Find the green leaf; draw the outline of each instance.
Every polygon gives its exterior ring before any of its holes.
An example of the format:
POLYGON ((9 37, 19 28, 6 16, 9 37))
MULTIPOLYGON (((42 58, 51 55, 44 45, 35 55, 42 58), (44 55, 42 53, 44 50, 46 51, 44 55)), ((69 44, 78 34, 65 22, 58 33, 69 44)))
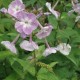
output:
POLYGON ((7 8, 8 6, 12 0, 6 0, 8 1, 2 0, 3 2, 3 6, 7 8))
POLYGON ((57 29, 58 23, 55 17, 56 16, 51 15, 49 17, 48 15, 48 20, 51 25, 52 25, 54 29, 57 29))
POLYGON ((53 67, 57 64, 59 63, 57 62, 51 62, 50 65, 50 67, 53 67))
POLYGON ((2 60, 12 55, 13 54, 9 51, 0 51, 0 60, 2 60))
POLYGON ((0 0, 0 8, 2 5, 2 0, 0 0))
POLYGON ((38 77, 37 75, 38 80, 59 80, 57 76, 53 73, 49 72, 47 69, 43 68, 41 68, 38 73, 38 77))
POLYGON ((0 24, 0 33, 1 33, 5 32, 4 25, 2 24, 0 24))
POLYGON ((35 52, 37 59, 41 59, 43 56, 42 52, 43 54, 45 47, 46 46, 42 45, 38 47, 40 48, 39 49, 35 51, 35 52))
POLYGON ((2 18, 4 19, 0 19, 0 25, 3 25, 4 28, 9 29, 7 30, 13 29, 12 26, 14 22, 13 20, 6 18, 2 18))
POLYGON ((31 5, 33 6, 34 4, 37 0, 30 0, 25 2, 27 3, 25 4, 26 6, 27 7, 31 5))
POLYGON ((70 17, 66 12, 63 12, 61 15, 61 21, 60 19, 61 25, 60 27, 62 28, 67 27, 72 27, 70 28, 74 27, 75 23, 75 17, 76 17, 73 13, 70 17))
POLYGON ((13 73, 11 74, 4 79, 2 80, 18 80, 19 77, 20 76, 15 73, 13 73))
POLYGON ((38 3, 42 6, 44 6, 46 4, 46 0, 40 1, 42 0, 38 0, 38 3))
POLYGON ((30 74, 34 76, 35 72, 35 68, 33 66, 30 62, 26 60, 26 61, 21 59, 15 58, 10 58, 9 60, 13 69, 21 76, 24 77, 26 71, 30 73, 30 74), (24 75, 22 75, 23 72, 24 75))
POLYGON ((80 62, 80 56, 79 52, 80 54, 80 49, 78 48, 72 48, 72 50, 70 54, 70 55, 67 56, 68 59, 76 65, 74 66, 78 66, 80 62))
POLYGON ((76 37, 72 40, 72 43, 80 43, 80 36, 76 37))
POLYGON ((77 31, 74 30, 70 28, 65 28, 67 29, 59 30, 57 31, 58 35, 57 33, 57 38, 65 38, 69 39, 70 35, 72 37, 78 36, 78 35, 77 31))

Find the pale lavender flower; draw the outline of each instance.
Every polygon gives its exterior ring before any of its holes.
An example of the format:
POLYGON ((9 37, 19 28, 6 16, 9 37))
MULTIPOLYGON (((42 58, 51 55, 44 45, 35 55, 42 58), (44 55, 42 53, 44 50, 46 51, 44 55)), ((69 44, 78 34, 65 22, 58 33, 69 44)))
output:
POLYGON ((76 23, 80 18, 80 16, 77 16, 75 20, 76 23))
POLYGON ((16 17, 17 12, 25 10, 25 6, 22 1, 23 0, 15 0, 11 2, 8 8, 8 13, 13 16, 16 17))
POLYGON ((28 36, 24 33, 23 28, 22 26, 24 26, 19 24, 21 22, 17 21, 15 25, 16 30, 19 32, 22 38, 26 38, 28 36))
POLYGON ((77 0, 72 0, 73 2, 77 4, 79 1, 77 0))
POLYGON ((73 9, 74 11, 80 14, 80 3, 76 4, 74 4, 73 9))
POLYGON ((76 0, 72 0, 72 2, 71 0, 72 4, 73 8, 72 6, 73 10, 69 11, 68 14, 70 15, 74 12, 75 12, 79 14, 80 14, 80 2, 79 4, 76 0), (75 2, 75 1, 76 1, 76 5, 75 2))
POLYGON ((75 10, 70 10, 68 13, 69 16, 71 16, 71 15, 74 11, 75 10))
POLYGON ((40 39, 41 39, 45 38, 50 35, 51 32, 53 28, 51 25, 48 25, 44 27, 35 35, 40 39))
POLYGON ((33 13, 29 13, 21 11, 21 13, 20 11, 17 15, 17 19, 20 20, 16 22, 15 25, 16 30, 20 33, 25 33, 26 35, 30 35, 33 31, 34 30, 38 27, 38 23, 36 19, 36 17, 33 13))
POLYGON ((28 36, 24 33, 20 33, 21 37, 24 39, 28 36))
POLYGON ((5 8, 3 8, 0 10, 1 12, 6 14, 7 13, 7 9, 5 8))
POLYGON ((58 18, 60 15, 60 13, 52 8, 51 5, 51 3, 47 2, 46 1, 46 6, 53 15, 58 19, 58 18))
POLYGON ((22 0, 18 0, 22 3, 24 2, 22 0))
POLYGON ((21 48, 28 51, 33 51, 39 48, 37 44, 35 42, 31 41, 32 42, 25 40, 21 42, 20 45, 21 48))
POLYGON ((45 57, 53 53, 56 53, 56 49, 52 47, 48 48, 45 48, 47 49, 43 52, 43 56, 45 56, 45 57))
POLYGON ((48 43, 47 39, 45 37, 44 41, 45 39, 45 43, 47 47, 43 53, 43 57, 44 55, 45 57, 53 53, 56 53, 56 48, 54 47, 50 47, 50 45, 48 43))
POLYGON ((68 44, 64 43, 60 43, 56 48, 56 50, 60 51, 61 53, 65 55, 69 55, 69 54, 71 50, 71 46, 68 44))
POLYGON ((13 53, 17 54, 17 48, 16 50, 15 44, 12 43, 8 41, 2 41, 1 44, 3 45, 13 53))

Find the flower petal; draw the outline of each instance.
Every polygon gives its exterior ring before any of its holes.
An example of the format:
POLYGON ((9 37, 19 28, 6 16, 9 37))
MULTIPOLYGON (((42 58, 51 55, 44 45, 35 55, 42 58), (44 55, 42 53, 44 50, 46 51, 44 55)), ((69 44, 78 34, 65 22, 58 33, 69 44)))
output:
POLYGON ((56 53, 56 49, 51 47, 49 48, 48 48, 44 51, 43 56, 45 56, 45 57, 53 53, 56 53))
MULTIPOLYGON (((20 21, 21 25, 22 23, 22 27, 21 27, 23 32, 28 35, 30 35, 33 31, 34 30, 38 27, 38 23, 36 19, 36 17, 33 13, 29 13, 21 11, 22 12, 16 13, 18 14, 17 17, 20 21)), ((19 24, 18 23, 18 25, 19 25, 19 24)))
POLYGON ((75 12, 79 13, 80 15, 80 3, 76 4, 74 4, 73 8, 75 12))
POLYGON ((20 33, 21 37, 24 39, 28 36, 24 33, 20 33))
POLYGON ((51 3, 47 2, 46 5, 46 6, 53 15, 57 18, 61 15, 60 14, 57 10, 56 12, 55 10, 51 8, 51 3))
POLYGON ((2 41, 1 44, 2 44, 13 53, 17 54, 17 50, 14 44, 13 44, 8 41, 2 41))
POLYGON ((20 45, 21 48, 28 51, 32 51, 36 49, 38 49, 38 45, 34 42, 30 42, 25 40, 21 42, 20 45))
POLYGON ((47 25, 49 26, 42 27, 44 28, 40 30, 36 35, 39 39, 42 39, 50 35, 51 32, 53 28, 51 25, 47 25))
POLYGON ((23 26, 22 22, 19 22, 19 21, 15 23, 15 27, 16 29, 19 33, 23 33, 23 26))
POLYGON ((22 11, 25 9, 25 6, 22 2, 22 0, 15 0, 11 2, 8 9, 8 13, 13 16, 16 17, 17 12, 22 11))
POLYGON ((1 12, 6 14, 7 13, 7 9, 5 8, 3 8, 0 10, 1 12))
POLYGON ((60 43, 57 47, 57 50, 61 52, 61 53, 65 55, 69 55, 69 54, 71 50, 71 46, 68 44, 64 43, 60 43))

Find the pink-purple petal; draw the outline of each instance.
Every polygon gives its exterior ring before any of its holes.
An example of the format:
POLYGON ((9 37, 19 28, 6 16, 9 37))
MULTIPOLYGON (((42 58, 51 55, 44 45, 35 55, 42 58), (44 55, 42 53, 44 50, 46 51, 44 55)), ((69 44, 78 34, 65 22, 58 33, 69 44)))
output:
POLYGON ((7 14, 5 13, 7 13, 7 9, 6 8, 2 8, 1 10, 0 8, 0 12, 7 14))
POLYGON ((39 39, 42 39, 50 35, 50 34, 52 30, 53 29, 51 25, 47 26, 43 27, 44 28, 40 30, 36 35, 39 39))
POLYGON ((31 42, 25 40, 21 42, 20 45, 21 48, 28 51, 35 51, 33 50, 38 49, 38 45, 34 42, 33 41, 31 42))
POLYGON ((23 33, 23 24, 20 22, 16 22, 15 24, 15 28, 19 33, 23 33))
POLYGON ((43 56, 45 56, 45 57, 53 53, 56 53, 56 49, 51 47, 49 48, 48 48, 43 52, 43 56))
POLYGON ((25 9, 25 5, 19 0, 15 0, 11 2, 8 8, 8 13, 13 16, 16 17, 17 12, 22 11, 25 9), (17 10, 16 8, 17 6, 17 10))
POLYGON ((18 26, 19 28, 20 24, 19 23, 16 27, 18 28, 16 28, 18 32, 19 31, 20 33, 20 29, 25 33, 25 34, 30 35, 33 31, 34 30, 38 27, 38 23, 36 19, 36 17, 33 13, 29 13, 21 11, 18 13, 17 14, 18 21, 19 19, 21 24, 22 23, 21 27, 22 26, 19 30, 18 26))
POLYGON ((17 54, 17 48, 16 50, 15 44, 12 43, 8 41, 2 41, 1 44, 3 45, 13 53, 17 54))

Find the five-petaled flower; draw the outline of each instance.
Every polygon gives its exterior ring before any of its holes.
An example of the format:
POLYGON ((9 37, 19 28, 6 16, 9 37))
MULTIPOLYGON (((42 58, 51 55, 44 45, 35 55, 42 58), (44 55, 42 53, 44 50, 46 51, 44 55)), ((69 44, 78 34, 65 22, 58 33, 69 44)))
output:
POLYGON ((36 17, 33 13, 29 13, 21 11, 21 13, 20 11, 17 15, 17 19, 20 20, 16 22, 15 25, 16 30, 20 33, 27 34, 25 35, 30 35, 33 31, 34 30, 38 27, 38 23, 37 22, 36 17))
POLYGON ((13 16, 16 17, 16 14, 21 11, 25 10, 25 6, 22 1, 23 0, 15 0, 11 2, 8 8, 8 13, 13 16))
POLYGON ((52 4, 48 2, 47 1, 46 6, 53 15, 58 19, 58 18, 60 15, 60 13, 52 8, 51 5, 52 4))
POLYGON ((8 9, 4 8, 3 8, 0 10, 1 12, 10 14, 11 16, 17 18, 16 15, 18 12, 23 11, 25 10, 25 6, 22 1, 23 0, 15 0, 13 1, 9 4, 8 9))
POLYGON ((39 48, 37 44, 33 41, 30 42, 30 41, 25 40, 21 42, 20 45, 21 48, 27 51, 33 51, 39 48))
POLYGON ((69 54, 71 50, 71 46, 68 44, 64 43, 60 43, 57 47, 56 50, 60 51, 61 53, 65 55, 69 55, 69 54))
POLYGON ((78 13, 79 15, 80 13, 80 3, 76 3, 76 5, 73 0, 72 1, 72 8, 74 9, 68 12, 69 15, 73 13, 74 12, 78 13))
POLYGON ((41 39, 45 38, 50 35, 51 32, 53 28, 51 25, 48 25, 44 27, 35 35, 40 39, 41 39))

